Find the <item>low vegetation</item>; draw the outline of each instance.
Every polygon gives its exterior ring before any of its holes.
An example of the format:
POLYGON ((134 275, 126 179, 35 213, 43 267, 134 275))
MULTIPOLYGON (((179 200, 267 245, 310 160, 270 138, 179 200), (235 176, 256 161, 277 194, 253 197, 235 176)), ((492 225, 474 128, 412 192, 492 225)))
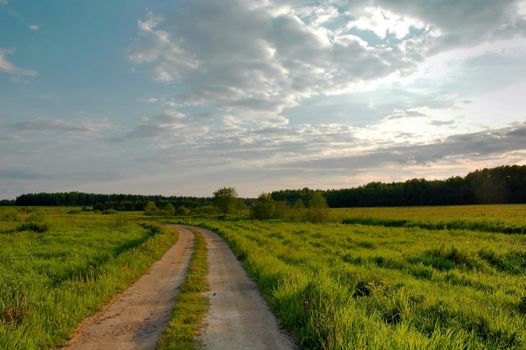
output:
POLYGON ((157 348, 161 350, 169 349, 174 350, 191 350, 198 346, 195 339, 200 325, 205 317, 209 307, 209 302, 207 297, 203 293, 208 290, 207 276, 208 270, 206 242, 202 234, 198 231, 194 231, 195 237, 195 245, 186 279, 180 290, 176 298, 176 302, 171 320, 160 339, 157 348))
POLYGON ((87 316, 96 312, 102 304, 124 289, 147 270, 177 239, 177 234, 152 223, 140 226, 131 217, 120 214, 102 215, 86 212, 68 214, 67 209, 55 208, 1 208, 0 213, 0 290, 0 348, 11 349, 36 349, 53 347, 65 342, 79 322, 87 316), (41 225, 46 225, 45 231, 41 225))
POLYGON ((515 233, 526 233, 526 205, 518 204, 514 205, 480 205, 458 206, 414 207, 355 208, 331 209, 331 221, 352 224, 379 225, 394 227, 418 227, 428 229, 463 229, 488 232, 515 233))
POLYGON ((193 222, 206 226, 221 234, 228 242, 244 266, 259 285, 273 310, 303 347, 329 349, 489 349, 523 349, 526 345, 526 317, 524 312, 526 303, 526 240, 524 236, 459 230, 428 230, 415 227, 391 227, 360 225, 294 223, 270 221, 208 221, 193 222))

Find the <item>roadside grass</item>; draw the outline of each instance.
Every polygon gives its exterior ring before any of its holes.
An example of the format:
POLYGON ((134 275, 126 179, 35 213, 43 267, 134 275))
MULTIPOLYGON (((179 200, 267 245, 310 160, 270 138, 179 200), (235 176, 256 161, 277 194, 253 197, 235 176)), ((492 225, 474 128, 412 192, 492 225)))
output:
POLYGON ((52 348, 65 343, 75 328, 84 318, 97 312, 101 305, 126 288, 146 271, 177 239, 177 233, 154 224, 141 225, 137 222, 115 215, 103 215, 83 212, 67 215, 67 208, 30 208, 48 227, 47 231, 38 233, 33 230, 13 231, 28 215, 24 211, 28 208, 0 208, 0 226, 10 232, 0 235, 0 348, 11 349, 33 349, 52 348))
POLYGON ((211 229, 223 236, 245 268, 259 285, 271 308, 304 348, 320 349, 526 349, 526 236, 454 230, 426 230, 418 228, 393 228, 380 226, 244 221, 201 221, 192 222, 211 229))
POLYGON ((176 303, 174 307, 172 318, 169 324, 165 329, 157 345, 158 349, 163 350, 167 349, 174 350, 187 350, 199 348, 199 344, 195 340, 198 329, 204 318, 209 308, 209 300, 203 293, 209 290, 207 281, 208 267, 206 242, 202 233, 198 231, 193 231, 195 238, 195 245, 186 279, 179 293, 176 298, 176 303))

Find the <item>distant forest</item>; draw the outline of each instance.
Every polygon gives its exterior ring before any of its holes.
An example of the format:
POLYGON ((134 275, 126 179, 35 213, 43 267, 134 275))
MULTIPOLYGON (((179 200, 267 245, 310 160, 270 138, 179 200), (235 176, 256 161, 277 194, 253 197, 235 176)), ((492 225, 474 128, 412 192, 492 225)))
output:
MULTIPOLYGON (((384 183, 374 182, 355 188, 321 191, 307 188, 296 190, 286 190, 271 192, 272 200, 288 203, 292 206, 300 202, 307 206, 314 193, 321 192, 330 207, 405 206, 482 204, 526 203, 526 166, 502 166, 497 168, 478 170, 470 173, 464 177, 452 177, 445 180, 436 180, 414 179, 403 182, 384 183)), ((0 205, 37 206, 88 206, 98 210, 111 209, 124 211, 143 210, 148 202, 154 202, 157 206, 162 207, 169 203, 176 207, 194 208, 211 205, 211 198, 154 196, 115 194, 92 194, 76 192, 50 193, 24 194, 14 200, 6 200, 0 201, 0 205)), ((250 204, 251 200, 247 198, 246 203, 250 204)))
MULTIPOLYGON (((464 177, 452 177, 445 180, 436 180, 414 179, 403 182, 384 183, 374 182, 356 188, 321 191, 330 207, 334 208, 347 207, 396 206, 460 205, 465 204, 487 204, 526 203, 526 166, 502 166, 497 168, 478 170, 470 173, 464 177)), ((315 191, 305 188, 300 190, 288 190, 276 191, 272 193, 272 198, 277 201, 285 201, 292 203, 299 201, 308 202, 315 191)))
POLYGON ((120 211, 143 211, 148 202, 153 202, 158 206, 163 207, 169 203, 177 207, 183 206, 187 208, 193 208, 203 206, 209 204, 211 200, 210 198, 187 197, 152 195, 107 194, 95 194, 75 192, 68 192, 66 193, 46 193, 24 194, 16 198, 10 205, 25 206, 81 206, 92 207, 96 210, 101 210, 112 209, 120 211))

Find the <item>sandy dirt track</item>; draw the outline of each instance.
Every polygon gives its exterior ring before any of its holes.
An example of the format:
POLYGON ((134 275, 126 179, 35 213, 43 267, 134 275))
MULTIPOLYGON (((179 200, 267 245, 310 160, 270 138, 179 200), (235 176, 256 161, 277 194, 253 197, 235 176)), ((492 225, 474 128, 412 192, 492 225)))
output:
POLYGON ((79 325, 72 339, 64 348, 73 349, 154 349, 157 342, 162 332, 170 320, 173 307, 179 286, 183 283, 192 253, 194 242, 194 235, 188 230, 183 227, 178 227, 179 239, 163 256, 160 260, 153 264, 149 271, 124 292, 117 296, 94 316, 86 319, 79 325))
POLYGON ((210 310, 205 320, 205 324, 199 339, 206 349, 222 350, 253 349, 268 349, 276 350, 297 348, 291 338, 284 333, 279 327, 277 320, 269 310, 264 300, 260 294, 254 282, 250 280, 238 261, 224 240, 214 233, 202 228, 192 227, 193 230, 197 230, 203 233, 207 242, 209 271, 208 281, 210 286, 209 298, 210 302, 210 310))

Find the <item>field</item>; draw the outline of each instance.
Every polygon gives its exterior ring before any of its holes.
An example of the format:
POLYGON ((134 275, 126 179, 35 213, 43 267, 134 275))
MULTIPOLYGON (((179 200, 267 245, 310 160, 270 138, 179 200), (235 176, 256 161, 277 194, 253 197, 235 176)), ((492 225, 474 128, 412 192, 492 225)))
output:
MULTIPOLYGON (((526 236, 519 234, 507 234, 448 229, 430 230, 414 227, 387 227, 378 225, 326 224, 238 221, 209 221, 193 222, 209 227, 224 236, 245 267, 257 282, 273 310, 304 347, 330 349, 386 348, 407 349, 479 349, 526 348, 526 236)), ((442 216, 449 209, 441 208, 427 222, 421 211, 432 212, 438 208, 394 209, 390 214, 388 209, 361 209, 363 216, 374 217, 378 211, 384 215, 379 218, 395 218, 393 212, 405 212, 406 217, 425 223, 466 219, 472 223, 481 223, 472 213, 492 212, 495 221, 513 224, 522 223, 523 217, 515 217, 525 206, 514 206, 517 211, 512 215, 505 209, 500 212, 491 207, 472 207, 462 213, 442 216)), ((359 210, 347 209, 337 211, 354 214, 359 210)))
MULTIPOLYGON (((240 261, 258 285, 272 310, 302 347, 313 349, 526 349, 526 236, 517 230, 526 224, 524 205, 451 207, 330 209, 328 223, 289 222, 276 220, 256 221, 241 217, 146 217, 140 213, 97 214, 72 208, 0 208, 0 348, 19 349, 50 348, 64 343, 81 320, 97 311, 102 304, 131 284, 177 240, 176 233, 145 221, 182 222, 210 228, 225 238, 240 261)), ((206 290, 204 244, 202 237, 198 236, 191 267, 183 291, 176 300, 175 313, 159 345, 163 348, 193 348, 192 337, 208 306, 200 292, 206 290)))
POLYGON ((331 221, 373 225, 384 225, 398 227, 402 226, 409 227, 419 227, 433 229, 453 228, 460 229, 467 229, 490 232, 517 233, 526 233, 526 205, 484 205, 450 206, 412 207, 389 207, 367 208, 353 208, 331 209, 331 221))
POLYGON ((139 276, 177 240, 175 232, 166 232, 157 226, 139 225, 120 214, 106 215, 87 213, 65 208, 39 208, 35 209, 13 208, 0 208, 0 349, 35 349, 48 348, 66 341, 72 331, 82 319, 98 310, 101 304, 126 287, 139 276))

